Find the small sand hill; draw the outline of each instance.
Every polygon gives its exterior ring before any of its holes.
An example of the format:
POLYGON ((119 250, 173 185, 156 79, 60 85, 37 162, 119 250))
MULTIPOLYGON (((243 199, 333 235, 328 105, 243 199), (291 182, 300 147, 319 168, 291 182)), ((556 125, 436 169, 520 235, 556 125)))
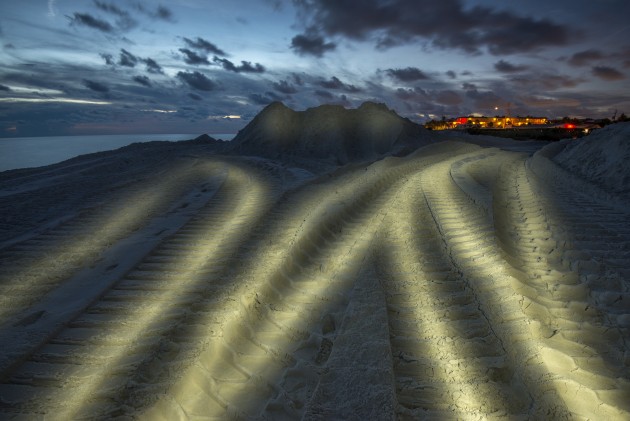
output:
POLYGON ((299 112, 294 111, 279 102, 274 102, 261 111, 234 139, 235 150, 240 153, 261 155, 274 158, 288 156, 324 159, 343 164, 348 162, 372 159, 384 154, 426 145, 432 142, 425 129, 399 116, 383 104, 366 102, 356 109, 346 109, 338 105, 324 105, 299 112))
POLYGON ((606 190, 612 193, 630 193, 630 152, 630 123, 618 123, 603 128, 586 137, 573 141, 569 141, 565 148, 556 155, 553 159, 564 168, 580 176, 601 186, 605 186, 606 190))

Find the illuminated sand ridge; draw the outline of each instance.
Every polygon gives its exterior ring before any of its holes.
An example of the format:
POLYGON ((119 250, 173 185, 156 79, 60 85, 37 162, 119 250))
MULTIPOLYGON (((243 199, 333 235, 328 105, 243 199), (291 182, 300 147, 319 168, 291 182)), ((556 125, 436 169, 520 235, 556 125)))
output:
MULTIPOLYGON (((404 157, 388 157, 364 163, 308 171, 271 159, 217 155, 199 147, 169 154, 158 175, 150 176, 156 163, 149 159, 143 173, 121 185, 115 180, 79 214, 42 228, 26 216, 18 220, 27 236, 6 238, 0 251, 0 284, 2 288, 0 419, 101 419, 127 416, 142 419, 500 419, 628 419, 630 415, 630 267, 628 214, 578 189, 566 180, 566 172, 541 153, 535 155, 457 142, 444 142, 424 147, 404 157)), ((45 171, 0 186, 4 206, 18 205, 37 189, 61 189, 78 168, 60 166, 54 180, 45 171)))

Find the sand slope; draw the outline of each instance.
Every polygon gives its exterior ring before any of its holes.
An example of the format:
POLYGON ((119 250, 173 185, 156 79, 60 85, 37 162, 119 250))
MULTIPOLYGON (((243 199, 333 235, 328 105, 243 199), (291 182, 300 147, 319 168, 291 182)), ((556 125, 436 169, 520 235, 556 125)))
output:
POLYGON ((358 109, 346 109, 339 105, 323 105, 303 111, 294 111, 279 102, 274 102, 261 111, 233 140, 234 150, 241 154, 250 154, 276 158, 298 157, 328 161, 338 164, 374 159, 383 155, 404 149, 412 149, 432 143, 432 139, 428 131, 407 119, 401 117, 384 105, 366 101, 358 109))
POLYGON ((0 320, 0 419, 68 419, 130 417, 149 420, 200 419, 628 419, 630 415, 630 230, 627 213, 568 183, 565 171, 546 157, 453 141, 427 146, 406 157, 391 157, 316 174, 279 161, 218 155, 206 144, 152 152, 153 163, 136 166, 137 176, 124 185, 102 173, 98 193, 75 182, 73 191, 65 185, 94 155, 0 184, 3 210, 24 208, 29 199, 56 187, 66 192, 43 222, 34 214, 12 215, 19 224, 6 229, 0 253, 0 283, 3 299, 0 320))
POLYGON ((562 143, 566 146, 553 158, 557 163, 571 172, 599 185, 603 189, 630 196, 630 173, 628 169, 628 162, 630 158, 630 122, 613 124, 595 132, 579 141, 566 141, 562 143))

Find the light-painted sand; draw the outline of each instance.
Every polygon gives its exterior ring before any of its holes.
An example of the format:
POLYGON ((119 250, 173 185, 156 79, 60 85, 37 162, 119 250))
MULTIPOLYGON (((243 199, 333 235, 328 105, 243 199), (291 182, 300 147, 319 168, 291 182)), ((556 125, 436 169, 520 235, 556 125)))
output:
MULTIPOLYGON (((5 225, 0 252, 1 320, 0 419, 105 419, 119 417, 151 420, 208 419, 630 419, 630 229, 622 198, 587 181, 571 179, 553 160, 548 149, 531 156, 518 149, 442 141, 402 158, 390 157, 370 163, 349 165, 333 170, 314 161, 305 166, 252 157, 219 156, 201 147, 157 152, 124 184, 120 178, 92 175, 101 184, 98 194, 69 183, 89 167, 76 163, 0 181, 0 206, 15 223, 5 225), (20 209, 37 192, 49 196, 50 210, 37 200, 44 217, 8 214, 10 208, 20 209), (53 203, 51 189, 66 194, 53 203)), ((113 161, 106 157, 97 162, 110 169, 113 161)))

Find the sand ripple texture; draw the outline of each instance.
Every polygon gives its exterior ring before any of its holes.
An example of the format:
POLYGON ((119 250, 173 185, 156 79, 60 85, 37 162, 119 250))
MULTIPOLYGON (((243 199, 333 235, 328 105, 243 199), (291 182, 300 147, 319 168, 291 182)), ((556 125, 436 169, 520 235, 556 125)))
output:
POLYGON ((110 155, 80 160, 0 181, 0 205, 4 214, 0 253, 0 419, 282 420, 375 419, 509 419, 630 419, 630 214, 588 193, 595 187, 566 182, 566 172, 542 156, 447 141, 420 149, 410 155, 318 171, 258 158, 218 156, 194 151, 162 154, 127 167, 110 155))

